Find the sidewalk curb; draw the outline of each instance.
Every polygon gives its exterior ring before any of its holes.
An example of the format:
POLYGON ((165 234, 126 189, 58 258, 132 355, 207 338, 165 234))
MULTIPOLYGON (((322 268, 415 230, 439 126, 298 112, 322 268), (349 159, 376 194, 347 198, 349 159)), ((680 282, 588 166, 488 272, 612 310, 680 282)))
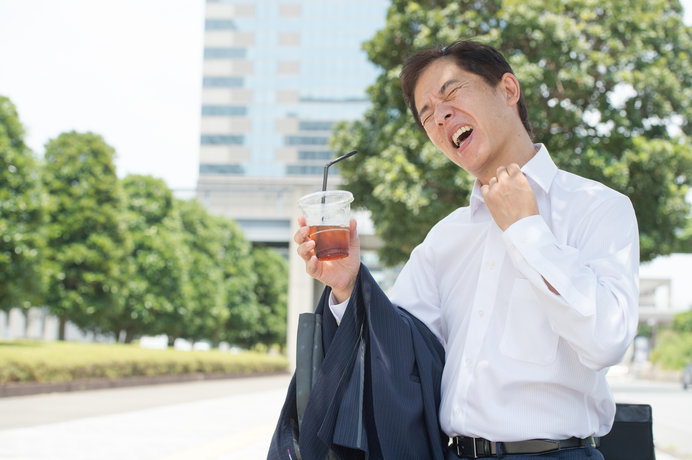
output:
POLYGON ((46 393, 79 391, 117 388, 134 386, 164 384, 212 380, 257 377, 288 374, 284 370, 274 372, 264 372, 244 374, 205 374, 201 373, 172 375, 150 376, 142 376, 114 379, 101 378, 76 380, 65 382, 37 382, 9 383, 0 385, 0 398, 9 397, 27 396, 46 393))

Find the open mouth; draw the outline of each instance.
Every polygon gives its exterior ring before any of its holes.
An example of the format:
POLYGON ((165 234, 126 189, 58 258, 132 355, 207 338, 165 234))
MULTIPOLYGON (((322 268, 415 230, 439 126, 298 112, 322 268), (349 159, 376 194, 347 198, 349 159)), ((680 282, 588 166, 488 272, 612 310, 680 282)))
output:
POLYGON ((473 129, 470 125, 466 125, 461 127, 453 134, 452 139, 453 144, 458 148, 462 144, 465 139, 469 137, 473 130, 473 129))

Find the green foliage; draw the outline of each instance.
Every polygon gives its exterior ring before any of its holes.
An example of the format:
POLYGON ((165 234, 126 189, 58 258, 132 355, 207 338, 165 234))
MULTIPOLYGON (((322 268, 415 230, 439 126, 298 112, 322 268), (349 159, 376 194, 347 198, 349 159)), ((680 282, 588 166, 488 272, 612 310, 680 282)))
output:
POLYGON ((666 369, 681 369, 691 361, 692 357, 692 333, 688 332, 683 333, 679 333, 672 330, 663 330, 658 335, 656 346, 652 351, 650 357, 651 361, 666 369))
POLYGON ((679 333, 684 334, 692 334, 692 309, 689 311, 675 315, 673 323, 673 330, 679 333))
POLYGON ((222 336, 228 342, 242 346, 249 347, 261 341, 256 329, 261 325, 260 307, 255 292, 255 288, 261 276, 253 270, 251 251, 251 244, 245 239, 239 226, 230 220, 219 218, 218 224, 223 234, 223 251, 220 266, 223 270, 224 289, 225 301, 228 315, 222 336))
POLYGON ((43 186, 48 197, 47 254, 49 280, 47 287, 46 301, 53 313, 63 319, 68 318, 81 328, 105 329, 112 314, 120 309, 124 286, 124 278, 127 274, 125 256, 129 251, 130 244, 125 223, 121 218, 122 202, 120 184, 115 172, 114 151, 100 136, 92 133, 69 132, 60 135, 47 143, 44 157, 43 186))
POLYGON ((62 134, 46 144, 43 164, 39 165, 24 143, 24 130, 10 101, 0 96, 0 310, 29 306, 43 300, 60 320, 60 337, 64 338, 64 326, 68 320, 84 330, 109 333, 128 342, 143 335, 167 334, 171 343, 179 337, 195 340, 208 339, 215 345, 224 340, 248 347, 282 345, 285 340, 287 281, 287 263, 280 255, 268 250, 253 251, 238 225, 229 219, 210 215, 199 202, 178 200, 162 180, 146 176, 128 176, 120 182, 115 173, 114 150, 97 134, 71 132, 62 134))
POLYGON ((38 166, 33 154, 24 143, 24 129, 20 122, 15 108, 9 99, 0 96, 0 310, 7 311, 14 307, 24 307, 41 300, 44 273, 42 257, 44 244, 43 229, 45 218, 43 198, 41 192, 38 166))
POLYGON ((224 248, 224 235, 218 224, 218 218, 211 216, 197 200, 186 201, 174 200, 179 213, 182 230, 182 241, 188 249, 188 278, 190 289, 190 297, 184 311, 184 321, 179 324, 180 336, 196 339, 204 337, 213 337, 216 343, 229 315, 225 302, 225 289, 221 260, 224 248))
POLYGON ((462 39, 472 39, 495 46, 507 57, 522 85, 536 141, 545 143, 559 167, 601 181, 631 197, 639 220, 641 240, 641 258, 645 261, 678 248, 679 232, 688 225, 689 207, 684 198, 692 181, 692 149, 688 138, 692 133, 692 29, 683 24, 678 0, 638 0, 624 4, 619 0, 567 0, 560 2, 544 0, 497 0, 482 2, 463 0, 457 2, 393 0, 385 27, 363 46, 371 61, 383 71, 369 91, 372 107, 359 121, 339 125, 330 143, 335 152, 359 149, 359 161, 344 162, 340 169, 359 206, 369 209, 384 246, 380 253, 383 262, 393 264, 406 260, 412 248, 423 239, 431 225, 459 206, 466 205, 474 179, 446 160, 427 140, 408 113, 400 93, 398 77, 404 59, 418 50, 462 39))
POLYGON ((651 354, 651 360, 662 367, 669 369, 681 369, 692 360, 692 310, 677 314, 674 316, 672 327, 662 330, 658 335, 656 345, 651 354))
POLYGON ((263 372, 281 372, 286 370, 287 366, 286 358, 280 356, 246 352, 235 354, 217 351, 197 351, 151 350, 132 345, 87 344, 63 342, 55 342, 51 343, 27 341, 6 342, 0 341, 0 384, 12 382, 62 382, 80 379, 99 378, 118 378, 140 376, 175 375, 196 373, 241 375, 263 372))
POLYGON ((187 267, 186 263, 189 256, 182 243, 182 234, 179 217, 174 211, 174 199, 172 193, 163 180, 147 176, 131 175, 122 180, 126 211, 123 216, 127 224, 127 230, 132 240, 132 248, 127 257, 129 271, 124 292, 123 311, 113 317, 108 327, 119 337, 121 331, 125 333, 124 340, 127 344, 134 338, 143 334, 153 334, 166 333, 169 327, 185 320, 179 311, 179 307, 187 305, 190 297, 187 267))
POLYGON ((252 257, 253 271, 258 274, 258 280, 255 286, 255 290, 260 308, 260 317, 256 327, 257 331, 258 342, 268 345, 276 344, 283 346, 286 342, 287 307, 288 301, 288 264, 285 258, 274 249, 258 247, 252 250, 252 257))

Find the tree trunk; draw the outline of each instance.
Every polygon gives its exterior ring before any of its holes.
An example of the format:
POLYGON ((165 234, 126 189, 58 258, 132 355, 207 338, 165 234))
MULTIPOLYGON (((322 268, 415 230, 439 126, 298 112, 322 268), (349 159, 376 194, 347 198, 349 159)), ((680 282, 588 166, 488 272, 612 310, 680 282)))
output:
POLYGON ((46 323, 48 315, 47 307, 43 306, 45 307, 41 307, 41 330, 40 334, 41 340, 45 340, 46 338, 46 323))
POLYGON ((124 342, 125 344, 129 344, 133 341, 135 334, 134 330, 132 329, 126 329, 125 332, 125 337, 124 342))
POLYGON ((7 309, 9 310, 4 311, 5 315, 5 323, 4 334, 4 338, 9 339, 10 337, 10 313, 11 309, 7 309))
POLYGON ((24 338, 27 339, 29 338, 30 322, 30 309, 24 308, 21 309, 25 319, 24 330, 24 338))
POLYGON ((59 316, 58 341, 65 341, 65 332, 67 320, 67 315, 63 314, 59 316))

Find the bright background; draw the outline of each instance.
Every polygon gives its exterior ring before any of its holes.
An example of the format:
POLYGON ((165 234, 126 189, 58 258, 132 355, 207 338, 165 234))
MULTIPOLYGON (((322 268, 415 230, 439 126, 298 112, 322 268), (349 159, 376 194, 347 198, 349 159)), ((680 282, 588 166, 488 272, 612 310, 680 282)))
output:
MULTIPOLYGON (((0 94, 9 97, 17 107, 20 118, 27 130, 27 143, 35 152, 42 153, 45 142, 65 131, 92 131, 103 136, 106 142, 115 148, 118 175, 145 174, 161 178, 177 193, 189 195, 196 185, 198 163, 204 15, 204 0, 0 0, 0 94)), ((686 24, 692 25, 692 0, 683 0, 686 24)))

